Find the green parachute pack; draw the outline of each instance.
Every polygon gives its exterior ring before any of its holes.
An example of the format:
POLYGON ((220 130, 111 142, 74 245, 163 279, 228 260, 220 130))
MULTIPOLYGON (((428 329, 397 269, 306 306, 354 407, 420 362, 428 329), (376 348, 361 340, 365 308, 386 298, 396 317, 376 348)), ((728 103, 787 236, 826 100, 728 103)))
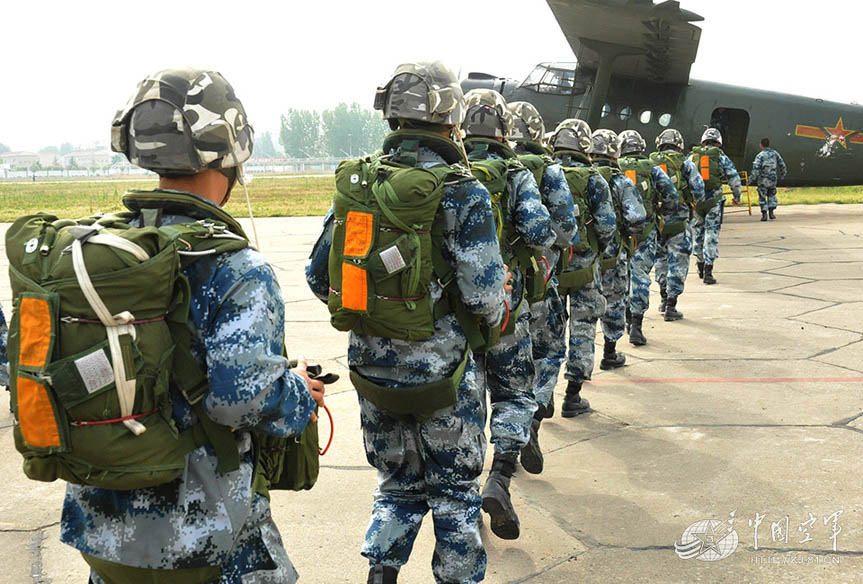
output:
POLYGON ((652 184, 651 173, 655 164, 647 158, 633 157, 623 157, 618 160, 621 170, 635 185, 641 197, 646 213, 646 220, 644 230, 636 237, 637 241, 643 241, 647 239, 658 221, 662 228, 662 220, 659 210, 660 203, 658 194, 652 184))
MULTIPOLYGON (((333 204, 334 224, 328 267, 330 288, 328 304, 333 328, 359 334, 412 341, 428 339, 434 334, 434 321, 448 314, 455 313, 473 351, 483 352, 497 342, 500 331, 480 325, 464 306, 455 282, 456 273, 442 254, 443 225, 439 218, 439 208, 445 185, 474 180, 463 166, 442 165, 425 168, 414 166, 419 145, 430 144, 454 161, 464 161, 464 156, 455 143, 434 133, 411 129, 392 132, 384 142, 384 152, 398 146, 399 162, 383 157, 343 160, 336 171, 336 193, 333 204), (432 302, 430 286, 434 279, 444 288, 440 301, 432 302)), ((374 383, 352 369, 350 378, 359 393, 395 417, 423 419, 439 409, 455 403, 455 394, 467 361, 467 350, 460 366, 444 381, 414 387, 393 389, 374 383)))
MULTIPOLYGON (((658 166, 667 174, 678 191, 681 201, 694 210, 693 195, 689 185, 683 175, 683 166, 686 159, 686 155, 675 150, 666 150, 652 153, 649 158, 651 162, 658 166)), ((661 234, 664 240, 677 235, 686 229, 687 220, 663 223, 661 234)))
POLYGON ((721 188, 722 190, 722 173, 720 163, 720 157, 723 153, 721 148, 714 146, 694 146, 690 158, 698 169, 705 184, 705 193, 717 191, 720 193, 707 200, 696 204, 696 213, 703 217, 722 199, 721 188))
MULTIPOLYGON (((573 252, 585 253, 589 250, 596 256, 598 263, 600 253, 598 236, 593 225, 593 218, 590 212, 590 206, 587 199, 588 186, 591 176, 599 176, 599 172, 593 167, 562 166, 574 203, 580 212, 577 218, 579 242, 567 250, 563 250, 560 261, 559 288, 561 295, 565 295, 581 289, 593 281, 595 264, 576 270, 568 270, 569 262, 573 252)), ((582 157, 581 153, 572 152, 572 155, 582 157)), ((560 153, 568 153, 568 151, 560 151, 560 153)))
POLYGON ((612 181, 613 177, 621 175, 621 171, 617 168, 610 165, 600 165, 595 167, 599 174, 606 180, 612 192, 612 201, 615 212, 616 220, 616 225, 615 238, 618 243, 618 252, 616 256, 612 258, 601 258, 600 263, 602 272, 606 272, 617 264, 618 259, 624 248, 628 250, 628 257, 631 259, 635 249, 635 241, 633 237, 625 234, 625 224, 623 210, 621 201, 613 193, 612 181))
MULTIPOLYGON (((225 212, 179 191, 130 191, 122 201, 131 211, 73 220, 42 213, 19 218, 5 234, 14 306, 8 342, 15 447, 24 457, 24 473, 31 479, 46 481, 61 479, 74 483, 119 490, 149 487, 174 480, 184 473, 186 454, 209 442, 217 452, 219 473, 239 468, 239 456, 231 429, 209 420, 200 404, 208 389, 206 371, 191 354, 188 321, 191 290, 181 269, 202 257, 246 248, 249 242, 238 223, 225 212), (181 433, 172 418, 172 401, 178 393, 192 406, 199 422, 181 433), (158 226, 163 213, 191 217, 191 223, 158 226)), ((266 454, 259 454, 254 485, 264 495, 269 484, 279 479, 284 451, 291 439, 256 435, 255 440, 267 442, 266 454)))

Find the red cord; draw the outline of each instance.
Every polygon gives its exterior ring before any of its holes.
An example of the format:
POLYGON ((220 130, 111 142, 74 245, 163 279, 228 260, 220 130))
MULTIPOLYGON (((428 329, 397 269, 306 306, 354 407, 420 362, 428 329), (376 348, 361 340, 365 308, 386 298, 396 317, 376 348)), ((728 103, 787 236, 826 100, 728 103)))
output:
POLYGON ((326 405, 321 405, 327 414, 330 424, 330 435, 326 445, 323 449, 319 449, 319 455, 322 456, 326 454, 330 447, 332 443, 334 435, 334 428, 333 417, 330 411, 326 405))
POLYGON ((569 256, 568 261, 571 261, 573 257, 573 253, 574 251, 573 246, 570 246, 569 251, 569 256))
POLYGON ((115 423, 120 423, 128 420, 132 420, 148 416, 157 412, 160 408, 157 408, 151 411, 143 413, 110 419, 90 421, 73 421, 69 424, 76 427, 108 424, 115 423))
POLYGON ((544 263, 545 265, 545 272, 546 274, 544 280, 544 284, 548 282, 551 276, 551 270, 550 265, 547 258, 544 256, 540 258, 540 262, 544 263))
POLYGON ((510 317, 510 308, 505 298, 504 302, 506 310, 506 315, 502 325, 500 329, 501 331, 505 330, 508 324, 510 317))

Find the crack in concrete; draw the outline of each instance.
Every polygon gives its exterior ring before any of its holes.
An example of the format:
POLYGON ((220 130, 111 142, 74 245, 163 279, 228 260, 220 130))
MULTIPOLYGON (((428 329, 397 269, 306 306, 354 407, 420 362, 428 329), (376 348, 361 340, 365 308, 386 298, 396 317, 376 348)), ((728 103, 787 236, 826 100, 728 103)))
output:
POLYGON ((806 361, 811 361, 815 363, 824 364, 839 368, 859 374, 863 374, 863 370, 856 369, 842 365, 832 363, 813 358, 807 358, 806 361))
POLYGON ((34 533, 60 525, 60 520, 53 522, 45 525, 32 528, 0 528, 0 533, 34 533))
POLYGON ((543 568, 539 571, 533 573, 519 579, 508 581, 508 584, 522 584, 542 575, 552 570, 557 567, 575 559, 584 552, 580 553, 572 554, 543 568))
MULTIPOLYGON (((825 349, 807 358, 808 359, 814 359, 818 357, 824 356, 858 343, 863 340, 863 336, 860 336, 858 332, 858 339, 841 346, 837 347, 833 347, 825 349)), ((836 330, 845 330, 843 329, 838 329, 835 327, 824 327, 827 328, 832 328, 836 330)), ((825 326, 823 325, 815 325, 818 326, 825 326)))

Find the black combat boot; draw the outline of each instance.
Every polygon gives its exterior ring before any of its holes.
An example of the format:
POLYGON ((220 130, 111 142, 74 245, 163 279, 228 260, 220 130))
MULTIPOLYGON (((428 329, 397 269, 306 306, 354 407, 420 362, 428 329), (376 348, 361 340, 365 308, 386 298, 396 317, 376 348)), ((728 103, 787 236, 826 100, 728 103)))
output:
POLYGON ((482 510, 489 514, 492 532, 500 538, 510 540, 519 538, 520 526, 518 517, 512 505, 509 489, 511 478, 515 470, 516 453, 501 454, 495 453, 491 470, 482 491, 482 510))
POLYGON ((545 419, 552 418, 554 414, 554 398, 553 393, 547 405, 539 405, 535 415, 535 419, 545 419))
POLYGON ((705 264, 702 260, 697 262, 697 267, 699 278, 702 279, 704 278, 704 268, 705 264))
POLYGON ((705 264, 704 273, 704 277, 703 279, 704 283, 709 285, 717 283, 716 279, 713 276, 713 264, 705 264))
POLYGON ((523 468, 528 472, 532 474, 540 474, 544 467, 544 458, 538 440, 538 432, 540 428, 542 418, 540 412, 536 411, 531 425, 529 442, 522 448, 520 455, 520 461, 523 468))
POLYGON ((762 210, 761 213, 761 217, 760 221, 764 222, 768 221, 768 217, 767 212, 762 210))
POLYGON ((390 566, 376 565, 370 568, 367 584, 397 584, 398 569, 390 566))
POLYGON ((672 321, 679 320, 683 318, 683 313, 677 310, 676 306, 677 304, 677 297, 668 297, 667 303, 666 310, 664 314, 664 321, 672 321))
POLYGON ((775 213, 775 209, 769 209, 769 219, 772 220, 776 219, 775 213))
POLYGON ((638 346, 645 345, 647 340, 642 331, 643 315, 633 314, 631 326, 629 334, 629 340, 631 344, 638 346))
POLYGON ((631 319, 632 317, 631 312, 629 307, 627 306, 625 310, 625 332, 629 333, 631 324, 631 319))
POLYGON ((659 312, 664 314, 666 309, 667 303, 667 291, 665 287, 661 285, 660 290, 661 301, 659 307, 659 312))
POLYGON ((570 418, 586 412, 590 409, 589 401, 580 397, 582 382, 569 381, 567 386, 565 398, 561 410, 562 417, 566 418, 570 418))
POLYGON ((603 357, 600 363, 600 369, 605 370, 612 369, 621 367, 625 365, 626 359, 625 355, 621 352, 616 352, 616 341, 610 341, 606 339, 603 350, 603 357))

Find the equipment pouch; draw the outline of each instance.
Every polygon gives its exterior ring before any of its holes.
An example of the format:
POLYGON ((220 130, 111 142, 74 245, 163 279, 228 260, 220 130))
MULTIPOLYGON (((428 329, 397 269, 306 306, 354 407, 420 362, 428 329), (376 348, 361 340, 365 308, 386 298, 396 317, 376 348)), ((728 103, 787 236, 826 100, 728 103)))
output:
POLYGON ((368 260, 368 267, 375 281, 379 282, 395 275, 403 272, 413 265, 414 258, 420 253, 418 240, 407 235, 402 235, 389 246, 374 252, 368 260))

